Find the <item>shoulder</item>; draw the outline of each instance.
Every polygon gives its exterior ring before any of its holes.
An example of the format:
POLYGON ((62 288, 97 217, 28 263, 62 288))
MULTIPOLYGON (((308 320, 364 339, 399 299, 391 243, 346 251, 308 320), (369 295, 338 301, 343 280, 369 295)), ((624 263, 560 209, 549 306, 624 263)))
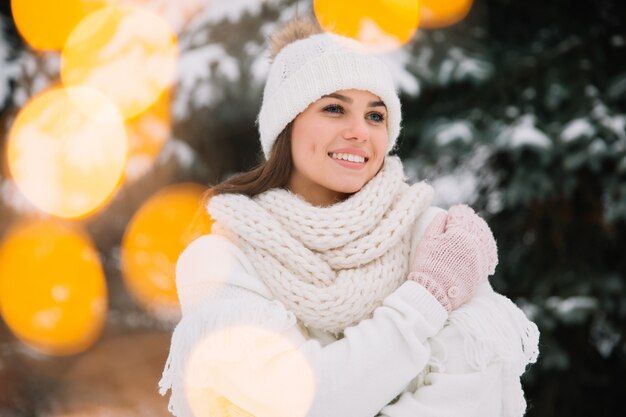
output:
POLYGON ((271 293, 259 277, 250 261, 240 248, 224 236, 213 234, 207 234, 199 237, 187 246, 179 257, 176 266, 176 286, 182 306, 191 300, 202 296, 205 289, 210 288, 234 286, 248 290, 267 298, 272 298, 271 293))
POLYGON ((249 273, 254 273, 254 269, 246 256, 240 248, 229 239, 224 236, 216 234, 207 234, 199 237, 192 241, 184 250, 179 257, 177 267, 186 266, 186 263, 196 264, 199 262, 201 266, 209 266, 212 268, 224 268, 230 270, 242 270, 249 273))

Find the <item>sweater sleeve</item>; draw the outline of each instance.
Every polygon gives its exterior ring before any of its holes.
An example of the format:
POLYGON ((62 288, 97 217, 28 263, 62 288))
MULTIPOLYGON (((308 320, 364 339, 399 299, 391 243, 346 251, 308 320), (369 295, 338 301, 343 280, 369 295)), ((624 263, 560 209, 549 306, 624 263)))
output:
POLYGON ((170 411, 177 416, 232 415, 263 417, 322 417, 335 416, 372 417, 401 392, 406 386, 425 366, 430 356, 430 347, 425 341, 440 330, 447 314, 434 298, 416 282, 406 282, 383 301, 372 317, 345 331, 343 339, 323 345, 317 340, 308 338, 298 325, 293 314, 267 295, 262 288, 242 283, 259 281, 245 265, 238 248, 219 241, 220 236, 206 236, 195 241, 182 253, 177 266, 177 282, 183 315, 173 334, 170 355, 160 386, 163 394, 171 387, 170 411), (224 270, 213 266, 212 259, 240 259, 230 262, 225 283, 216 284, 215 275, 225 276, 224 270), (204 285, 196 285, 199 279, 204 285))
POLYGON ((428 364, 412 386, 396 402, 382 409, 380 417, 413 417, 418 416, 449 417, 521 417, 525 414, 526 404, 520 378, 530 364, 537 360, 539 334, 537 328, 511 300, 493 291, 488 283, 484 283, 473 300, 451 313, 444 328, 429 340, 431 347, 431 357, 428 364))
POLYGON ((502 364, 498 362, 493 362, 481 369, 472 369, 466 360, 463 350, 464 343, 460 334, 455 328, 447 326, 433 341, 432 356, 443 360, 435 366, 428 366, 426 372, 420 376, 420 380, 416 388, 401 395, 397 401, 383 408, 379 417, 413 417, 418 416, 441 417, 502 417, 501 402, 502 364))

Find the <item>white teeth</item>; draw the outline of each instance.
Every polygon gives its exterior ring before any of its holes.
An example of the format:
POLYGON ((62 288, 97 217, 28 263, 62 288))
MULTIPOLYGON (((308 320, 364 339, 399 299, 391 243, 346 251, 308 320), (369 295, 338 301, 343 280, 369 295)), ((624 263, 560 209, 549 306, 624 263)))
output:
POLYGON ((363 163, 365 162, 365 158, 361 156, 351 154, 339 153, 331 153, 330 155, 333 159, 337 159, 344 160, 352 162, 363 163))

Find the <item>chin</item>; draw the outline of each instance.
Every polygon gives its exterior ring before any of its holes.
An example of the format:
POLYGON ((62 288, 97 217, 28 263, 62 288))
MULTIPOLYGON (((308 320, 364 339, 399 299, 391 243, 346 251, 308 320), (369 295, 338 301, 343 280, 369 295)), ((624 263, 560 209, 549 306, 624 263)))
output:
POLYGON ((365 184, 365 182, 357 182, 359 183, 342 184, 331 188, 335 191, 341 193, 348 194, 352 194, 357 192, 361 190, 365 184))

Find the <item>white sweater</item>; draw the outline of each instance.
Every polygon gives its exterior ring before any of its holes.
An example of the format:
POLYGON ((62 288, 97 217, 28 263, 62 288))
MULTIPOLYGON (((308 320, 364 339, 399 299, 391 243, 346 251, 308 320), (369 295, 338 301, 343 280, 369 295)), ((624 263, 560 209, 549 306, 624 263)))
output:
MULTIPOLYGON (((523 369, 513 369, 509 360, 521 346, 519 338, 508 341, 508 346, 485 343, 485 338, 471 334, 482 313, 489 314, 490 306, 503 303, 486 283, 471 302, 448 316, 433 296, 417 283, 408 281, 387 297, 371 318, 347 329, 341 339, 314 329, 305 329, 271 294, 241 250, 223 236, 207 235, 199 238, 185 249, 177 264, 177 283, 183 316, 173 335, 170 356, 160 385, 162 394, 171 387, 170 411, 178 417, 216 417, 243 416, 266 417, 406 417, 429 416, 479 417, 522 416, 524 404, 520 404, 519 376, 523 369), (476 345, 484 348, 475 353, 476 345)), ((514 335, 516 329, 498 329, 506 337, 514 335)), ((425 225, 416 225, 415 236, 420 236, 425 225)), ((522 314, 514 311, 506 314, 522 314)))

